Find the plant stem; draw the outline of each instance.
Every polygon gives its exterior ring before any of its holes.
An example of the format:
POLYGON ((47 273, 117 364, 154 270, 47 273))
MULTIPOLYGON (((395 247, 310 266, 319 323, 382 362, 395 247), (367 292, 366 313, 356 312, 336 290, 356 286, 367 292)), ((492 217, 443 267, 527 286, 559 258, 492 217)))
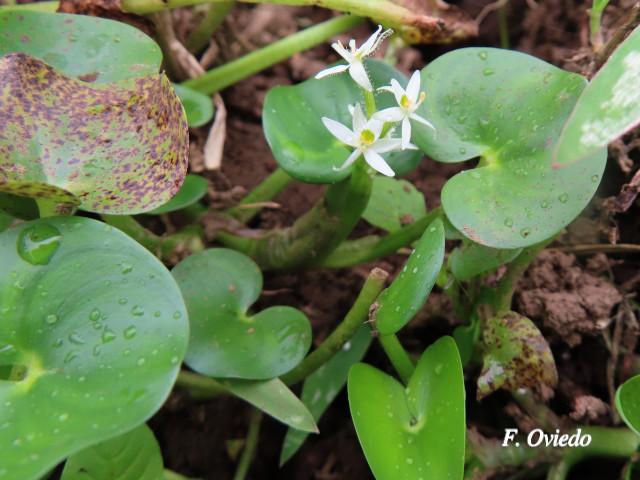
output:
POLYGON ((185 44, 186 48, 192 52, 197 52, 203 49, 209 42, 213 33, 218 29, 235 4, 235 0, 230 0, 208 5, 207 11, 204 17, 189 36, 185 44))
POLYGON ((366 114, 369 119, 377 112, 377 108, 375 98, 373 92, 369 92, 368 90, 362 89, 364 97, 365 103, 366 114))
POLYGON ((595 74, 602 66, 616 49, 636 27, 640 22, 640 3, 635 3, 626 15, 627 20, 611 37, 607 44, 597 52, 592 73, 595 74))
POLYGON ((383 237, 372 235, 360 238, 356 240, 343 242, 333 252, 316 265, 331 268, 344 268, 371 261, 393 254, 401 248, 409 245, 420 238, 429 224, 442 213, 439 208, 429 212, 426 216, 383 237))
POLYGON ((256 452, 258 443, 262 418, 262 412, 256 409, 252 409, 249 424, 249 428, 244 449, 237 467, 233 480, 244 480, 248 472, 256 452))
POLYGON ((294 369, 280 378, 287 386, 297 383, 303 380, 332 358, 355 333, 358 329, 367 319, 370 308, 384 287, 388 273, 380 268, 374 268, 370 273, 353 305, 338 327, 309 355, 294 369))
POLYGON ((35 201, 37 205, 39 212, 40 218, 52 217, 60 214, 58 210, 58 204, 54 201, 44 198, 36 198, 35 201))
POLYGON ((272 199, 276 196, 294 180, 283 169, 277 168, 241 200, 238 205, 226 211, 240 222, 244 224, 248 222, 262 209, 258 207, 252 208, 242 208, 243 205, 248 205, 268 201, 272 199))
POLYGON ((212 378, 192 372, 181 370, 177 378, 175 385, 188 390, 193 397, 198 398, 209 398, 228 393, 228 390, 221 384, 212 378))
POLYGON ((199 77, 185 81, 183 85, 206 94, 212 94, 221 90, 262 70, 285 60, 294 54, 305 50, 324 42, 334 35, 347 31, 363 22, 363 18, 346 15, 334 18, 289 36, 274 43, 209 71, 199 77))
POLYGON ((498 11, 499 32, 500 36, 500 44, 501 48, 506 49, 510 48, 509 30, 508 21, 508 12, 509 4, 507 1, 498 11))
POLYGON ((391 334, 378 337, 379 341, 391 363, 405 385, 409 382, 415 368, 413 362, 406 351, 401 344, 395 334, 391 334))

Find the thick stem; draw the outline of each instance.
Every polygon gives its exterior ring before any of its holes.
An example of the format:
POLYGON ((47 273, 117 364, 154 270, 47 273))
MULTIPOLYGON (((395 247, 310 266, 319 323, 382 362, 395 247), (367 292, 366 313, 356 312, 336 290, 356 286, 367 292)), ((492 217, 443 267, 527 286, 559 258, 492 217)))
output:
POLYGON ((213 33, 218 29, 235 4, 235 0, 230 0, 208 5, 208 9, 205 15, 189 36, 185 44, 186 48, 192 52, 197 52, 203 49, 209 42, 213 33))
POLYGON ((391 334, 378 337, 379 341, 391 363, 405 385, 409 382, 415 368, 413 362, 406 351, 401 344, 395 334, 391 334))
POLYGON ((244 480, 249 470, 256 453, 258 444, 261 423, 263 415, 261 411, 256 409, 252 409, 250 419, 248 432, 243 452, 237 467, 233 480, 244 480))
POLYGON ((234 207, 228 210, 228 213, 241 223, 248 223, 262 209, 259 207, 246 208, 248 206, 272 200, 276 196, 294 180, 283 169, 277 168, 258 185, 234 207))
POLYGON ((267 47, 262 48, 207 72, 199 77, 183 82, 183 85, 206 94, 212 94, 225 88, 262 70, 285 60, 294 54, 308 49, 324 42, 335 35, 351 29, 363 22, 362 18, 351 16, 340 16, 306 29, 275 42, 267 47))
POLYGON ((370 307, 374 302, 384 287, 388 273, 382 269, 374 268, 369 275, 362 288, 354 304, 338 327, 324 340, 322 344, 309 355, 294 369, 281 378, 288 386, 303 380, 332 358, 355 333, 362 324, 367 320, 370 307))

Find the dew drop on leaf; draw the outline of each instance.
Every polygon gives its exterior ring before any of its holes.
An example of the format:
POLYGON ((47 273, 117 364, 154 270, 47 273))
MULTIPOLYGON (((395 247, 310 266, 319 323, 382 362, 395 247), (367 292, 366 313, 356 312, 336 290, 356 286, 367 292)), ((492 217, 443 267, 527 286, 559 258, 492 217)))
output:
POLYGON ((22 230, 19 235, 17 241, 17 252, 22 259, 33 265, 47 265, 53 256, 59 248, 62 236, 58 229, 46 223, 38 223, 22 230))

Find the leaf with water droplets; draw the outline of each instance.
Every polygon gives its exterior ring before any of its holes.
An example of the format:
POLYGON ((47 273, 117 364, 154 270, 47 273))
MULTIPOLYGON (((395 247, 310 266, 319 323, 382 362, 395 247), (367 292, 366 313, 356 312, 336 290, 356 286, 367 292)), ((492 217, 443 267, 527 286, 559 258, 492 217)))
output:
POLYGON ((406 389, 392 377, 366 364, 358 363, 350 369, 348 381, 348 393, 351 416, 361 445, 373 473, 378 480, 416 479, 444 479, 459 480, 463 479, 465 447, 465 394, 462 367, 455 343, 451 337, 443 337, 427 348, 421 357, 406 389))
POLYGON ((68 458, 61 476, 61 480, 161 480, 164 474, 163 461, 159 445, 152 431, 144 424, 124 434, 84 449, 68 458))
POLYGON ((424 304, 437 278, 443 263, 445 242, 443 222, 439 219, 435 219, 426 229, 411 255, 400 273, 390 286, 381 293, 372 309, 371 318, 377 331, 382 335, 395 333, 407 324, 415 315, 424 304))
POLYGON ((477 276, 495 269, 500 266, 509 262, 519 255, 522 249, 496 249, 488 247, 472 242, 467 241, 461 246, 454 249, 448 257, 448 266, 455 278, 459 281, 465 281, 477 276))
POLYGON ((410 224, 426 215, 425 199, 422 193, 418 191, 414 185, 407 181, 377 175, 373 180, 371 196, 362 217, 371 224, 390 232, 396 231, 404 225, 410 224))
MULTIPOLYGON (((310 79, 298 85, 276 87, 270 90, 265 99, 263 111, 263 126, 266 137, 275 158, 281 168, 294 178, 309 183, 335 183, 349 176, 353 167, 339 169, 347 159, 353 149, 341 143, 328 131, 321 121, 321 117, 328 117, 350 127, 353 122, 347 106, 363 102, 362 92, 347 73, 324 78, 320 80, 310 79)), ((401 85, 406 86, 408 80, 398 71, 386 63, 379 61, 367 61, 366 65, 374 87, 381 87, 389 84, 392 77, 397 79, 401 85)), ((397 175, 402 175, 414 169, 420 161, 422 156, 418 151, 406 150, 382 155, 397 175)), ((396 100, 391 96, 380 96, 377 100, 379 109, 396 106, 396 100)))
POLYGON ((155 215, 168 213, 180 210, 196 203, 207 193, 209 186, 207 180, 203 177, 193 174, 188 174, 185 178, 185 180, 177 194, 166 203, 155 209, 146 213, 155 215))
POLYGON ((617 389, 615 401, 617 409, 627 426, 640 435, 640 375, 630 378, 617 389))
POLYGON ((187 348, 188 326, 185 307, 178 287, 169 272, 153 255, 120 231, 97 221, 81 217, 55 217, 24 223, 0 233, 0 255, 4 263, 0 277, 0 295, 3 299, 0 330, 0 448, 4 452, 0 464, 0 480, 38 478, 69 454, 127 431, 149 418, 162 404, 170 392, 187 348), (129 297, 132 302, 123 305, 117 299, 129 297), (129 265, 129 273, 123 273, 122 265, 129 265))
POLYGON ((483 368, 478 381, 478 390, 477 394, 478 400, 501 388, 511 391, 524 387, 531 388, 539 388, 543 385, 554 389, 558 380, 556 367, 553 355, 546 340, 531 320, 514 312, 507 312, 487 319, 482 331, 483 351, 483 368))
POLYGON ((262 275, 257 265, 249 257, 230 249, 216 248, 193 254, 178 264, 173 270, 173 274, 181 289, 187 305, 191 327, 191 339, 185 363, 194 370, 208 376, 224 378, 237 378, 257 380, 277 377, 292 369, 303 359, 311 344, 311 327, 305 314, 295 308, 284 306, 274 306, 252 315, 247 311, 257 299, 262 289, 262 275))
POLYGON ((493 248, 513 249, 536 244, 553 236, 572 221, 584 208, 596 192, 606 161, 606 149, 597 149, 581 162, 561 169, 554 169, 552 165, 553 148, 564 124, 586 84, 581 76, 568 72, 528 55, 514 51, 484 48, 465 48, 445 54, 429 64, 422 72, 422 86, 429 95, 417 112, 434 124, 436 132, 419 124, 415 125, 413 141, 430 157, 443 162, 460 162, 481 156, 478 167, 457 174, 446 183, 442 191, 442 204, 447 217, 456 228, 474 242, 493 248), (489 76, 482 73, 487 69, 493 70, 489 76))
POLYGON ((165 203, 178 191, 187 171, 188 131, 183 109, 164 74, 130 79, 112 84, 90 84, 65 76, 39 60, 17 52, 0 58, 0 114, 4 127, 0 133, 0 191, 21 196, 46 198, 55 202, 79 206, 88 211, 117 214, 145 212, 165 203))
POLYGON ((557 167, 562 168, 569 164, 585 159, 640 123, 640 58, 640 26, 635 29, 615 51, 581 94, 565 126, 554 152, 554 160, 557 167))

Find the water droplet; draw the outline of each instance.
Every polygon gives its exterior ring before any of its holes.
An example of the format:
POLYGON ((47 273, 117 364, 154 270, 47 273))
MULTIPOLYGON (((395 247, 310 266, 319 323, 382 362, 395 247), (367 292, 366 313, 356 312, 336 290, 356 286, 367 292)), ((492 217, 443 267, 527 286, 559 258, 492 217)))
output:
POLYGON ((108 343, 116 339, 116 335, 113 331, 108 328, 106 328, 103 333, 101 337, 103 343, 108 343))
POLYGON ((137 333, 137 329, 135 326, 131 325, 125 329, 123 334, 125 339, 131 339, 135 337, 137 333))
POLYGON ((478 57, 482 60, 486 60, 488 57, 488 53, 485 51, 481 51, 478 53, 478 57))
POLYGON ((144 314, 145 313, 143 308, 137 305, 135 305, 131 310, 131 314, 132 314, 135 316, 143 316, 144 314))
POLYGON ((62 422, 68 420, 69 416, 69 414, 65 413, 58 415, 58 420, 62 422))
POLYGON ((514 223, 512 218, 508 217, 504 220, 504 225, 509 228, 513 226, 514 223))
POLYGON ((136 364, 139 366, 141 366, 145 364, 146 363, 146 359, 145 357, 141 357, 137 360, 136 364))
POLYGON ((98 344, 99 345, 95 345, 93 349, 93 356, 95 356, 96 357, 100 355, 102 351, 102 346, 98 344))
POLYGON ((60 246, 62 235, 58 229, 46 223, 38 223, 22 230, 19 235, 17 241, 17 252, 22 259, 33 265, 47 265, 60 246))
POLYGON ((561 203, 566 203, 568 201, 569 197, 570 196, 566 193, 562 193, 558 198, 561 203))
POLYGON ((178 311, 176 311, 175 313, 174 311, 173 317, 174 319, 178 319, 182 318, 182 313, 178 311))
POLYGON ((591 181, 594 183, 597 183, 599 180, 599 175, 595 174, 591 177, 591 181))
POLYGON ((133 271, 133 266, 125 262, 121 262, 120 265, 122 274, 127 274, 133 271))
POLYGON ((118 303, 121 305, 125 305, 128 301, 127 299, 123 297, 118 300, 118 303))
POLYGON ((78 355, 78 353, 74 351, 69 351, 71 352, 68 352, 64 359, 64 363, 67 364, 73 361, 78 355))
POLYGON ((494 74, 494 70, 489 68, 485 68, 482 73, 483 73, 484 76, 490 76, 494 74))
POLYGON ((435 370, 436 375, 440 375, 442 372, 443 368, 443 364, 440 363, 436 365, 435 370))
POLYGON ((69 341, 74 344, 81 345, 85 343, 84 339, 76 332, 71 332, 68 337, 69 341))
POLYGON ((467 151, 466 148, 462 147, 459 148, 459 153, 463 155, 466 154, 467 151))
POLYGON ((57 323, 58 319, 59 319, 57 315, 53 314, 50 314, 46 316, 45 321, 48 325, 53 325, 57 323))
POLYGON ((521 229, 520 234, 523 238, 524 238, 528 237, 531 233, 531 230, 532 229, 524 227, 526 228, 521 229))

